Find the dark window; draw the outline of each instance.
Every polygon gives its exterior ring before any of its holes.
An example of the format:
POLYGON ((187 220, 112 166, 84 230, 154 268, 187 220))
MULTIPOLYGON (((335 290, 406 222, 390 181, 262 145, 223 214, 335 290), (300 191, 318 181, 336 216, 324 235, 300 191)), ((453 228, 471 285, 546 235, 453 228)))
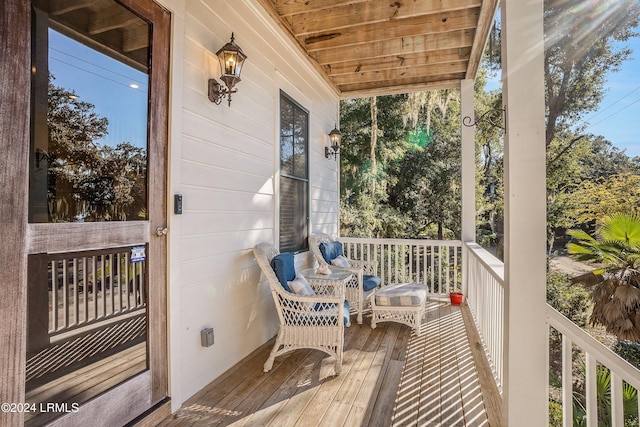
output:
POLYGON ((283 93, 281 93, 280 102, 280 216, 280 233, 279 240, 280 251, 286 251, 295 252, 308 249, 308 185, 308 112, 283 93))

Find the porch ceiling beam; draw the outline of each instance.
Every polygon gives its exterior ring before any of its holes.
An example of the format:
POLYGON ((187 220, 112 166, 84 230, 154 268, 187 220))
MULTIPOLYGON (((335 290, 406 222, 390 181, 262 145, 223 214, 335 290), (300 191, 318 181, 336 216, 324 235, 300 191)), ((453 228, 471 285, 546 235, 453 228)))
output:
POLYGON ((388 80, 400 79, 432 77, 441 75, 452 74, 458 74, 462 75, 466 72, 467 66, 465 62, 452 62, 454 63, 440 64, 432 66, 416 67, 404 67, 396 69, 353 73, 337 75, 333 77, 333 81, 339 86, 355 83, 372 82, 388 80))
POLYGON ((390 56, 410 54, 448 49, 463 48, 467 48, 473 46, 474 30, 468 29, 455 31, 443 34, 435 34, 380 41, 353 47, 343 47, 330 50, 324 50, 315 52, 311 55, 315 57, 317 62, 322 65, 340 62, 347 58, 351 60, 362 60, 372 58, 380 58, 390 56))
POLYGON ((440 76, 439 79, 420 78, 406 79, 396 79, 383 81, 342 85, 339 88, 343 94, 342 98, 353 98, 384 94, 396 94, 413 92, 425 90, 431 90, 459 88, 462 75, 448 75, 446 76, 440 76))
POLYGON ((470 46, 465 48, 447 49, 439 51, 425 52, 403 55, 395 55, 381 58, 369 59, 328 64, 325 67, 329 76, 336 76, 342 74, 348 74, 358 72, 366 72, 378 70, 393 69, 405 67, 423 67, 421 66, 444 64, 460 61, 467 62, 471 50, 470 46))
POLYGON ((293 33, 299 36, 360 25, 388 21, 395 21, 401 19, 422 16, 431 13, 438 13, 481 7, 481 0, 450 0, 446 2, 439 0, 415 0, 411 2, 391 2, 387 0, 372 0, 329 9, 325 9, 312 13, 305 13, 287 17, 287 21, 290 23, 293 33))
POLYGON ((298 14, 315 12, 340 6, 345 6, 357 3, 364 3, 370 0, 274 0, 275 8, 281 16, 286 16, 298 14))
POLYGON ((420 28, 422 35, 434 34, 459 30, 472 29, 476 27, 480 13, 480 8, 473 8, 455 13, 446 12, 405 19, 399 19, 376 24, 355 25, 336 32, 321 32, 299 37, 310 52, 325 49, 330 49, 347 46, 367 43, 371 40, 385 40, 406 37, 412 37, 416 35, 416 28, 420 28))
POLYGON ((467 72, 467 76, 475 76, 479 67, 491 29, 493 25, 493 18, 496 14, 499 3, 499 0, 485 0, 482 5, 478 21, 475 35, 477 40, 481 40, 486 41, 483 43, 474 43, 469 60, 467 72))

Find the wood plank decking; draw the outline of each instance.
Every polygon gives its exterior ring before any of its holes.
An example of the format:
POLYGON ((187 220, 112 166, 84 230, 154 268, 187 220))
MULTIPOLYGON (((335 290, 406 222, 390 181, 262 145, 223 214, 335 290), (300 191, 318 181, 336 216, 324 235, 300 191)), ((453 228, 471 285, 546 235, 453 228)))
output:
MULTIPOLYGON (((146 342, 142 342, 61 377, 31 390, 26 393, 26 401, 39 407, 47 402, 66 403, 70 408, 75 403, 85 402, 120 383, 145 370, 147 365, 146 342)), ((60 416, 60 412, 53 411, 51 412, 37 412, 25 414, 25 426, 41 426, 60 416)))
POLYGON ((428 303, 427 315, 421 334, 417 336, 406 326, 393 323, 380 323, 376 329, 370 329, 370 317, 365 316, 363 325, 352 324, 345 332, 345 350, 342 374, 334 376, 333 359, 318 351, 299 350, 277 358, 271 371, 265 374, 262 369, 273 344, 273 340, 260 348, 187 401, 178 412, 160 422, 158 426, 292 426, 497 426, 500 411, 497 390, 491 382, 487 364, 480 351, 480 346, 467 309, 434 300, 428 303))

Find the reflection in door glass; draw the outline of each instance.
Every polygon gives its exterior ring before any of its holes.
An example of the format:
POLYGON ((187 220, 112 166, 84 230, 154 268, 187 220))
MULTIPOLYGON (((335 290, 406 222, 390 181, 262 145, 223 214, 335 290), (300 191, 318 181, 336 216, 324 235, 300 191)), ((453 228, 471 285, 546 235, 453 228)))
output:
POLYGON ((28 325, 25 395, 26 401, 40 409, 51 403, 63 405, 64 411, 34 411, 25 417, 27 427, 43 425, 70 409, 87 401, 148 368, 147 357, 147 269, 144 257, 132 255, 146 252, 144 245, 79 253, 39 254, 29 256, 28 325))
POLYGON ((98 44, 84 44, 49 27, 47 56, 48 72, 46 95, 37 88, 34 92, 35 113, 30 188, 30 222, 45 222, 129 221, 146 219, 147 207, 147 131, 148 75, 144 65, 125 57, 120 57, 98 44), (46 116, 38 114, 38 105, 46 103, 46 116), (46 120, 46 127, 41 124, 46 120))
MULTIPOLYGON (((147 216, 148 122, 151 25, 116 1, 32 0, 32 108, 29 186, 29 222, 34 223, 56 223, 145 220, 147 216)), ((27 270, 27 339, 25 367, 25 400, 37 410, 25 414, 25 427, 45 426, 58 417, 74 416, 70 412, 92 413, 85 404, 90 401, 106 401, 105 393, 117 394, 133 377, 150 370, 148 319, 149 285, 149 245, 137 240, 127 241, 124 223, 114 223, 107 227, 96 223, 69 228, 80 229, 92 246, 86 250, 66 241, 68 225, 58 224, 33 226, 53 245, 63 241, 62 249, 49 251, 49 244, 29 254, 27 270), (105 230, 100 239, 94 239, 97 230, 105 230)), ((60 419, 59 425, 77 425, 72 421, 60 419)), ((110 424, 102 419, 96 419, 94 424, 110 424)), ((137 404, 136 409, 146 409, 145 404, 137 404)))

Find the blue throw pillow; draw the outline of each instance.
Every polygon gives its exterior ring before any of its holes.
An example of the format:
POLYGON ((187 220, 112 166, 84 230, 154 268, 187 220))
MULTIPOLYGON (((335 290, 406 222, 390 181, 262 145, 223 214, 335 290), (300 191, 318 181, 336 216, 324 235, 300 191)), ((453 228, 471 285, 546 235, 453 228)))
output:
POLYGON ((322 243, 319 245, 321 253, 323 257, 327 264, 331 265, 331 261, 338 256, 344 255, 342 242, 337 241, 333 241, 335 242, 322 243))
POLYGON ((381 284, 381 280, 379 277, 370 275, 363 275, 363 289, 365 292, 376 288, 381 284))
POLYGON ((288 252, 284 252, 277 255, 273 257, 271 261, 271 265, 280 283, 286 291, 291 292, 291 290, 287 282, 295 279, 296 275, 294 263, 294 257, 292 253, 288 252))

